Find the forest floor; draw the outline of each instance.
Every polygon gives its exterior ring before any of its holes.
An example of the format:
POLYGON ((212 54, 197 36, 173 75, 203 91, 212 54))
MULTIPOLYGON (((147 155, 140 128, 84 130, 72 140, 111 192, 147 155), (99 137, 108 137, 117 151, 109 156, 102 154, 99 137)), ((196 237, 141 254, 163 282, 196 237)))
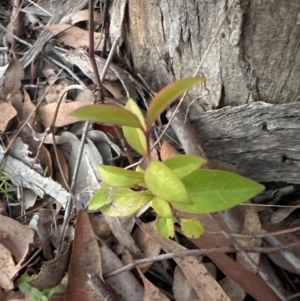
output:
MULTIPOLYGON (((111 13, 108 9, 109 1, 94 1, 94 53, 91 46, 90 12, 86 1, 67 1, 60 7, 60 1, 15 1, 1 1, 0 8, 1 65, 0 70, 0 137, 0 300, 122 300, 126 301, 157 300, 195 301, 244 300, 300 300, 300 279, 299 200, 297 187, 283 183, 268 183, 264 192, 253 200, 221 213, 191 215, 204 225, 205 232, 200 238, 190 239, 184 236, 175 219, 175 239, 163 238, 155 229, 156 214, 148 206, 134 216, 114 217, 105 216, 99 211, 92 212, 86 209, 90 200, 100 186, 99 164, 126 167, 139 161, 140 157, 125 143, 121 128, 94 123, 82 122, 68 116, 74 110, 101 100, 105 103, 124 107, 129 95, 145 109, 154 94, 148 84, 128 72, 133 70, 115 52, 115 46, 106 35, 111 13), (100 87, 91 62, 91 55, 95 58, 101 81, 100 87)), ((150 155, 157 159, 164 160, 188 149, 182 149, 179 138, 172 141, 170 137, 159 144, 150 155)), ((157 127, 157 134, 168 125, 163 123, 157 127)), ((230 169, 229 165, 217 165, 221 168, 230 169)), ((189 143, 195 145, 198 141, 190 139, 189 143)), ((182 213, 179 218, 192 216, 182 213)), ((187 131, 184 137, 192 137, 187 131)))

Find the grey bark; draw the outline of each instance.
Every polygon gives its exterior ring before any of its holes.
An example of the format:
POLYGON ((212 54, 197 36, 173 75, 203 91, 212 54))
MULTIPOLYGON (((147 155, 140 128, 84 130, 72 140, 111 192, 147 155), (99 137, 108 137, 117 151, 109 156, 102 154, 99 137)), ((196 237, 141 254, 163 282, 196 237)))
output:
POLYGON ((248 105, 244 105, 236 107, 228 107, 221 109, 207 112, 197 117, 192 120, 194 126, 199 134, 204 150, 208 158, 224 161, 235 165, 239 168, 244 169, 249 177, 260 182, 281 181, 300 184, 300 145, 299 141, 300 133, 300 103, 291 103, 279 105, 268 104, 263 102, 257 102, 248 105))
MULTIPOLYGON (((255 101, 264 101, 270 103, 279 103, 294 102, 299 100, 299 90, 300 54, 299 50, 300 28, 298 16, 300 9, 300 1, 273 0, 235 0, 233 5, 200 71, 206 78, 206 84, 193 90, 190 94, 190 99, 197 98, 199 104, 211 107, 246 104, 255 101)), ((126 43, 128 59, 132 60, 135 71, 139 72, 154 89, 158 90, 175 79, 190 76, 194 73, 202 57, 218 28, 231 2, 226 0, 210 1, 188 1, 152 0, 148 1, 128 0, 128 12, 127 29, 124 36, 126 43)))

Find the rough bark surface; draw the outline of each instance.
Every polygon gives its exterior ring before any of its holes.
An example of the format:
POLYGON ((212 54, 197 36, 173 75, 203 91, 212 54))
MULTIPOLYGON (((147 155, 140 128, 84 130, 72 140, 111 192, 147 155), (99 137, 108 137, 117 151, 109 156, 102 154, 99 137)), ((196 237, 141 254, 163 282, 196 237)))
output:
MULTIPOLYGON (((207 79, 206 84, 193 90, 189 95, 190 100, 197 98, 198 106, 213 107, 233 106, 256 101, 264 101, 270 103, 278 103, 295 102, 299 100, 300 54, 299 50, 300 26, 297 22, 297 16, 300 10, 300 1, 273 0, 235 0, 233 5, 200 71, 207 79)), ((175 79, 192 75, 195 71, 227 11, 231 1, 197 1, 151 0, 147 1, 133 0, 128 0, 128 13, 124 38, 128 58, 132 61, 135 71, 140 73, 153 88, 158 90, 175 79)), ((197 114, 197 105, 191 112, 197 114)))
POLYGON ((278 105, 269 104, 262 102, 257 102, 251 104, 234 107, 228 107, 221 109, 207 112, 192 120, 202 142, 202 146, 208 158, 221 160, 235 165, 238 167, 246 170, 249 177, 261 182, 269 182, 273 181, 295 183, 300 184, 300 145, 299 141, 300 133, 300 103, 293 103, 278 105))

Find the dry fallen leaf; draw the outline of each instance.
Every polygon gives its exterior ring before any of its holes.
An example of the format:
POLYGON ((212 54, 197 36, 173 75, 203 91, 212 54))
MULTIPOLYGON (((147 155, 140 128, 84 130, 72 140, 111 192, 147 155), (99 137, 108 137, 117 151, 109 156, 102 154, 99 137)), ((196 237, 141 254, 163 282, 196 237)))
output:
POLYGON ((45 289, 54 287, 61 283, 61 281, 68 267, 69 262, 71 253, 71 246, 69 246, 69 247, 65 253, 61 255, 57 258, 51 261, 47 261, 42 263, 41 271, 40 272, 34 280, 30 282, 30 285, 40 290, 41 291, 45 289))
MULTIPOLYGON (((121 296, 124 301, 141 301, 144 295, 144 291, 143 287, 137 279, 136 279, 131 272, 124 272, 113 277, 106 279, 106 282, 113 288, 115 292, 121 296)), ((112 250, 108 248, 104 242, 102 242, 101 251, 103 270, 104 275, 124 266, 122 262, 116 254, 112 252, 112 250)))
POLYGON ((19 271, 19 269, 15 264, 13 260, 12 255, 8 249, 6 248, 1 244, 0 245, 0 268, 1 272, 0 283, 0 287, 6 290, 12 290, 14 287, 14 283, 13 285, 12 279, 17 272, 19 271))
MULTIPOLYGON (((92 103, 90 102, 92 101, 74 101, 76 102, 71 101, 71 102, 61 104, 58 113, 55 123, 55 127, 60 127, 74 123, 79 121, 77 119, 69 117, 68 115, 74 110, 92 103)), ((46 105, 38 110, 38 114, 41 122, 45 127, 49 127, 51 123, 56 109, 57 103, 51 103, 47 105, 46 105)))
POLYGON ((17 221, 11 218, 3 216, 0 216, 0 231, 1 235, 0 238, 0 242, 8 249, 9 249, 18 264, 22 262, 26 256, 28 252, 29 248, 29 244, 33 243, 34 233, 32 229, 25 225, 23 225, 17 221))
POLYGON ((91 226, 88 215, 84 210, 80 210, 78 214, 75 231, 75 235, 68 275, 68 284, 66 294, 65 301, 75 301, 79 300, 92 301, 104 301, 100 296, 96 294, 88 283, 88 274, 96 274, 102 275, 101 256, 96 237, 91 226))
POLYGON ((12 279, 20 269, 21 265, 25 258, 28 254, 30 245, 33 243, 34 235, 34 231, 26 225, 23 225, 17 221, 5 216, 0 215, 0 271, 1 269, 0 286, 3 288, 8 290, 14 287, 12 279))
MULTIPOLYGON (((209 254, 207 255, 225 275, 236 282, 250 295, 257 301, 265 301, 268 295, 268 301, 278 301, 280 300, 270 287, 266 283, 261 277, 248 271, 240 264, 226 254, 209 254)), ((199 249, 204 248, 213 248, 219 246, 217 240, 213 239, 208 235, 204 235, 198 239, 193 240, 193 242, 199 249)))
MULTIPOLYGON (((67 24, 49 24, 51 25, 47 25, 44 27, 50 30, 56 35, 58 35, 57 38, 64 43, 69 46, 76 48, 87 46, 89 45, 89 31, 67 24)), ((99 40, 101 37, 101 33, 94 32, 94 38, 95 50, 100 51, 102 50, 103 46, 103 39, 99 44, 99 40)))
MULTIPOLYGON (((156 242, 146 233, 141 229, 140 228, 136 228, 133 233, 132 236, 137 246, 142 252, 144 257, 146 258, 153 257, 159 255, 159 254, 161 250, 161 246, 156 242)), ((143 271, 144 273, 146 269, 147 269, 153 264, 151 263, 147 263, 149 264, 140 265, 139 268, 144 270, 143 271)))
MULTIPOLYGON (((244 226, 242 234, 261 233, 261 224, 257 212, 256 208, 252 206, 243 206, 244 212, 244 226)), ((261 238, 257 238, 251 237, 253 238, 238 238, 237 240, 239 244, 243 247, 261 247, 261 238)), ((255 270, 244 257, 241 253, 237 253, 237 261, 243 265, 246 269, 253 273, 257 273, 257 267, 255 270)), ((256 265, 259 266, 260 254, 258 253, 248 253, 248 255, 256 265)))
MULTIPOLYGON (((79 22, 84 21, 89 21, 89 10, 87 9, 83 10, 81 10, 73 13, 71 17, 71 22, 73 25, 79 22)), ((102 21, 102 17, 99 13, 95 12, 94 13, 94 21, 100 23, 101 25, 102 21)))
POLYGON ((144 292, 144 296, 143 301, 170 301, 170 299, 165 296, 159 289, 146 278, 139 268, 137 268, 138 271, 141 278, 143 282, 145 291, 144 292))
POLYGON ((20 61, 16 58, 12 61, 11 61, 8 67, 5 72, 4 76, 5 88, 5 93, 10 94, 14 93, 15 92, 21 88, 21 80, 24 79, 24 70, 22 65, 20 61))
MULTIPOLYGON (((225 301, 230 301, 221 287, 218 283, 210 274, 202 263, 194 256, 187 256, 189 257, 178 258, 174 258, 174 259, 181 269, 201 300, 220 301, 227 300, 225 301)), ((186 248, 169 239, 163 238, 154 228, 154 224, 152 223, 145 224, 138 220, 137 219, 137 224, 153 239, 162 246, 163 249, 167 252, 179 252, 187 250, 186 248)))
MULTIPOLYGON (((51 103, 57 102, 63 90, 68 87, 68 83, 64 81, 62 81, 58 84, 54 84, 47 87, 45 91, 45 99, 48 104, 51 103)), ((67 96, 66 92, 63 97, 62 102, 65 102, 66 100, 66 94, 67 96)))
POLYGON ((174 296, 175 301, 201 301, 197 295, 195 291, 186 277, 178 265, 175 269, 174 276, 173 288, 174 296))
POLYGON ((163 140, 160 152, 160 156, 162 161, 180 154, 167 140, 163 140))
POLYGON ((0 104, 0 110, 1 114, 0 123, 0 132, 5 132, 5 131, 9 126, 10 121, 17 115, 17 111, 16 110, 10 103, 4 102, 0 104))

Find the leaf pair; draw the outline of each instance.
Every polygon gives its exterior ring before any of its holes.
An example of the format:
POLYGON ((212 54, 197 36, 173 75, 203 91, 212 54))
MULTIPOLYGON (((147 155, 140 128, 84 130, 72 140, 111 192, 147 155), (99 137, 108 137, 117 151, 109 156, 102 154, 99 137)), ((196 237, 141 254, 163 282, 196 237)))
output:
POLYGON ((109 105, 91 105, 80 108, 72 112, 70 116, 83 120, 98 122, 115 125, 122 126, 125 138, 130 145, 139 153, 144 157, 150 150, 148 149, 149 145, 147 141, 148 138, 146 133, 150 133, 152 125, 159 116, 165 110, 183 93, 205 79, 202 77, 195 77, 193 78, 187 78, 176 81, 166 87, 157 94, 151 102, 145 118, 146 118, 146 122, 140 109, 133 100, 129 99, 125 107, 125 108, 109 105))

